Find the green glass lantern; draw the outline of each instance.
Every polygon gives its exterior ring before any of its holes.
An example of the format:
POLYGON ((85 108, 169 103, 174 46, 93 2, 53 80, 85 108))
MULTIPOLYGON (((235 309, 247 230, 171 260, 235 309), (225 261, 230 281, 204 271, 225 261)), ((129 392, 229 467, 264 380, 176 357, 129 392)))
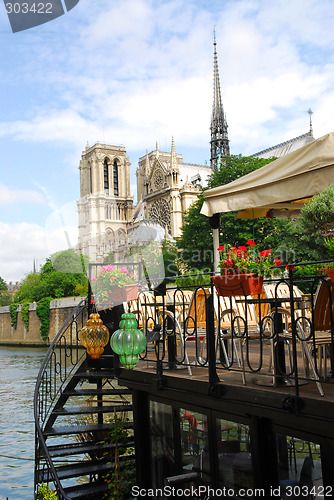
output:
POLYGON ((134 368, 139 359, 139 354, 145 350, 147 342, 146 343, 146 338, 142 331, 137 328, 138 326, 134 313, 122 313, 122 319, 119 324, 120 328, 114 332, 111 338, 110 343, 112 350, 120 356, 120 360, 124 367, 126 369, 130 370, 134 368))

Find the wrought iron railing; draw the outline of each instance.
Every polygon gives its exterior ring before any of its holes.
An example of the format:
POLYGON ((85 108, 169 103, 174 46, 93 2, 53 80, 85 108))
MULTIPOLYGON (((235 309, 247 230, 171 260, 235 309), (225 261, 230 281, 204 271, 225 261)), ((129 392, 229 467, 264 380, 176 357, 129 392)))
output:
MULTIPOLYGON (((259 295, 251 297, 218 297, 213 285, 189 288, 187 292, 176 286, 168 286, 166 292, 158 293, 147 292, 140 295, 136 305, 132 303, 131 307, 137 314, 138 321, 147 336, 148 346, 140 359, 146 362, 144 368, 150 367, 157 372, 159 384, 163 387, 163 374, 165 370, 187 369, 190 376, 202 368, 201 376, 208 378, 210 393, 215 394, 221 390, 221 379, 228 383, 228 374, 239 374, 243 384, 253 383, 277 387, 288 394, 299 396, 301 383, 313 382, 319 394, 323 396, 325 384, 333 381, 334 311, 333 305, 334 285, 325 276, 317 276, 297 278, 291 266, 286 277, 282 279, 265 280, 263 292, 259 295)), ((294 264, 295 269, 304 264, 294 264)))
POLYGON ((53 482, 57 491, 58 499, 63 500, 69 499, 64 492, 55 469, 54 465, 47 448, 44 435, 45 427, 48 422, 52 411, 64 387, 86 356, 86 352, 82 347, 79 341, 79 331, 84 325, 87 319, 87 304, 86 300, 82 300, 77 306, 62 327, 50 346, 44 359, 37 378, 34 396, 35 440, 35 495, 37 492, 39 478, 43 476, 45 482, 53 482))

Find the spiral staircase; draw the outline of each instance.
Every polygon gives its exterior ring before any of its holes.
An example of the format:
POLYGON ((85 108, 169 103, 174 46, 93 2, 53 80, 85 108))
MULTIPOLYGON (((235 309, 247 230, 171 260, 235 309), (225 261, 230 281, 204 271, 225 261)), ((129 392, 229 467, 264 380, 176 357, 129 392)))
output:
MULTIPOLYGON (((128 389, 119 387, 117 381, 118 359, 108 345, 102 356, 96 360, 89 357, 79 342, 79 332, 86 322, 88 313, 86 301, 82 301, 67 320, 50 346, 41 367, 37 380, 34 398, 35 432, 35 499, 42 483, 48 484, 51 489, 56 490, 58 500, 69 499, 98 499, 107 498, 108 486, 106 475, 115 469, 115 459, 120 466, 122 460, 134 465, 132 403, 131 393, 128 389), (113 431, 118 425, 127 430, 126 442, 123 446, 122 455, 118 454, 113 431)), ((104 322, 111 332, 118 328, 119 314, 109 318, 104 318, 104 322)))

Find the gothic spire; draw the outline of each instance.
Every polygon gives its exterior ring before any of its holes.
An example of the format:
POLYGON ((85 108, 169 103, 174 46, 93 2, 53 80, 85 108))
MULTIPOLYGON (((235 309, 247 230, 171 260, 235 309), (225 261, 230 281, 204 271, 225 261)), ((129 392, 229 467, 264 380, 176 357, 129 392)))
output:
POLYGON ((177 170, 176 152, 175 149, 174 138, 172 135, 171 153, 171 168, 173 171, 177 170))
POLYGON ((218 168, 218 160, 219 156, 223 158, 230 154, 226 118, 222 104, 221 95, 219 76, 217 52, 216 49, 216 36, 214 30, 214 93, 212 114, 211 121, 211 167, 215 172, 218 168))
POLYGON ((313 136, 312 120, 312 116, 313 112, 310 107, 307 112, 309 115, 310 126, 309 135, 312 136, 313 136))

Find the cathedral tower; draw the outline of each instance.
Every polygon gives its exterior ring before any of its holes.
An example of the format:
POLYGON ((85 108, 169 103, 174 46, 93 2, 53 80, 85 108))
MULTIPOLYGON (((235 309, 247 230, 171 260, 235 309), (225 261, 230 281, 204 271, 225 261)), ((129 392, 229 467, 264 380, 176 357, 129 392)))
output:
POLYGON ((80 172, 80 198, 78 202, 79 228, 79 249, 83 254, 88 256, 91 262, 101 262, 106 255, 113 252, 116 258, 121 259, 122 255, 126 251, 127 237, 127 223, 132 220, 133 210, 133 198, 130 192, 130 163, 124 147, 97 143, 91 147, 87 144, 86 148, 82 155, 79 168, 80 172))
POLYGON ((212 114, 211 123, 211 168, 216 172, 218 168, 219 159, 222 159, 230 154, 227 127, 228 129, 226 118, 222 104, 220 86, 218 66, 218 61, 216 47, 216 37, 214 32, 214 93, 212 114))

